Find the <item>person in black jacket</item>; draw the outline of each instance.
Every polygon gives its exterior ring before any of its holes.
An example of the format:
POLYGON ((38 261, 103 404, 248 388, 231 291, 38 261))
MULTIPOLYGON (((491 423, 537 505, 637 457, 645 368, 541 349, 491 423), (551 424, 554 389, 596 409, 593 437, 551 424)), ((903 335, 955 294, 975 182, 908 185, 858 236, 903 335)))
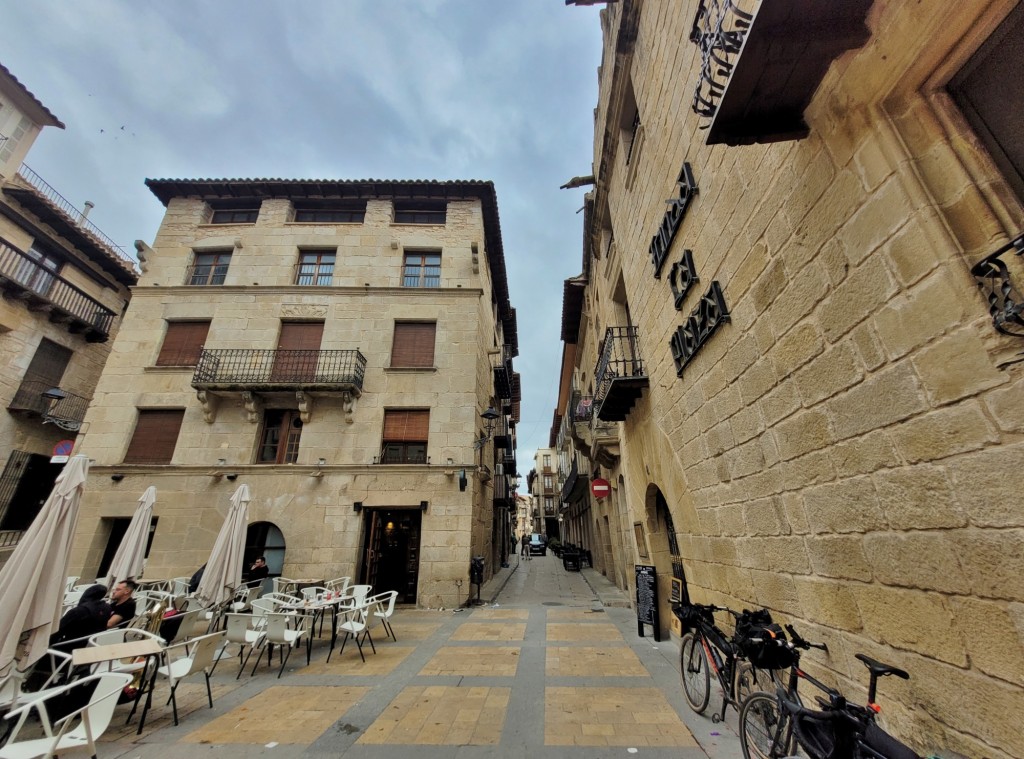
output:
POLYGON ((58 631, 51 638, 50 645, 64 651, 69 651, 84 646, 87 642, 83 638, 107 629, 107 623, 113 613, 111 607, 104 599, 107 592, 106 586, 96 583, 84 591, 77 606, 71 609, 62 617, 58 631))

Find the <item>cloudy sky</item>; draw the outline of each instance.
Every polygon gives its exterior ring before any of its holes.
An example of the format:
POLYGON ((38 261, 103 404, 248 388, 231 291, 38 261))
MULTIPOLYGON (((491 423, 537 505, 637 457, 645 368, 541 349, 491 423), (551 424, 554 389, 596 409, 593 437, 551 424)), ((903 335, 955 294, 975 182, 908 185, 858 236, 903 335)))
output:
POLYGON ((591 173, 593 119, 601 51, 597 8, 565 6, 563 0, 217 0, 90 0, 0 0, 0 61, 68 127, 64 130, 45 128, 25 162, 74 204, 95 202, 89 219, 130 253, 135 239, 153 241, 164 208, 144 186, 145 178, 266 177, 350 179, 474 179, 494 181, 498 197, 511 300, 518 313, 520 355, 515 363, 523 378, 522 418, 518 430, 520 472, 528 472, 537 447, 546 447, 557 390, 562 280, 581 270, 583 189, 559 190, 568 178, 591 173))

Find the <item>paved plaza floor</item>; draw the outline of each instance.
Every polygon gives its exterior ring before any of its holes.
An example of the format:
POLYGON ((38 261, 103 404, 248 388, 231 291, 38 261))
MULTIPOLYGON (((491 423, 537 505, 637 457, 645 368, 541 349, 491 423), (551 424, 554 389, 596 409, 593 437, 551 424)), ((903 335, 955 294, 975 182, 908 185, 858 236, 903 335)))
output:
POLYGON ((400 607, 391 621, 398 640, 389 640, 380 626, 372 630, 377 653, 364 646, 365 663, 352 643, 326 663, 328 640, 314 642, 311 664, 296 650, 281 677, 264 660, 251 677, 252 661, 238 680, 238 658, 221 660, 213 677, 214 709, 208 707, 202 676, 184 682, 178 687, 179 727, 173 725, 166 681, 158 681, 154 704, 141 735, 136 735, 137 717, 125 726, 128 708, 120 705, 100 747, 100 757, 299 757, 334 756, 350 759, 520 757, 660 757, 734 759, 742 755, 735 734, 735 713, 722 725, 691 713, 681 692, 675 643, 638 637, 635 616, 621 592, 596 571, 566 572, 558 559, 550 555, 511 563, 480 590, 483 604, 458 610, 422 610, 400 607))

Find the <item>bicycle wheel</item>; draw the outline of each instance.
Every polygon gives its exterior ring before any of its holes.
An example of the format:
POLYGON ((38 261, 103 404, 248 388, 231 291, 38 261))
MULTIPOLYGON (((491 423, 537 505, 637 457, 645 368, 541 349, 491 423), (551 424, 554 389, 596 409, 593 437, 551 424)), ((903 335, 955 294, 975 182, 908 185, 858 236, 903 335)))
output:
POLYGON ((739 731, 744 759, 776 759, 791 755, 792 736, 787 716, 782 714, 777 697, 761 691, 748 696, 740 711, 739 722, 739 731))
POLYGON ((680 653, 680 668, 684 691, 687 700, 693 711, 699 714, 705 710, 709 702, 710 696, 710 668, 701 642, 693 632, 689 632, 682 637, 680 653))

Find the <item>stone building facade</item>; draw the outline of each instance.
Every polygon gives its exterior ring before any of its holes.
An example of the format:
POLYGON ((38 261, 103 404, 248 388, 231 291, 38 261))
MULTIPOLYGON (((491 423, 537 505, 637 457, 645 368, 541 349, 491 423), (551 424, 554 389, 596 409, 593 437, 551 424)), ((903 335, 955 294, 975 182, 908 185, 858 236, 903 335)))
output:
POLYGON ((44 503, 63 464, 51 461, 56 448, 76 438, 101 372, 137 274, 134 261, 24 162, 42 127, 65 127, 9 70, 0 65, 0 291, 0 363, 6 368, 0 377, 0 404, 7 411, 0 419, 0 560, 4 559, 44 503))
POLYGON ((586 204, 583 272, 567 284, 562 336, 577 358, 564 377, 555 423, 586 457, 587 472, 612 482, 612 496, 565 513, 574 534, 610 544, 602 570, 621 585, 631 582, 632 564, 654 564, 658 571, 662 621, 669 621, 669 577, 681 578, 690 599, 738 607, 763 606, 829 647, 829 654, 805 656, 807 666, 860 700, 867 677, 853 654, 861 651, 909 670, 910 682, 885 680, 880 690, 884 719, 896 734, 925 753, 1006 758, 1024 755, 1018 714, 1024 706, 1024 514, 1019 505, 1024 479, 1024 372, 1020 288, 1024 287, 1024 165, 1021 136, 1023 5, 1013 0, 925 3, 891 0, 840 3, 623 0, 601 11, 604 46, 595 128, 594 185, 586 204), (579 398, 591 398, 592 413, 576 415, 579 398))
POLYGON ((252 493, 247 559, 265 553, 272 575, 321 580, 342 576, 399 591, 399 602, 447 608, 467 600, 470 556, 485 556, 488 575, 507 554, 510 519, 515 507, 512 477, 520 390, 511 362, 518 350, 515 317, 508 296, 495 191, 489 182, 254 180, 147 180, 147 185, 168 209, 152 246, 137 242, 144 271, 89 412, 80 448, 95 459, 71 563, 88 575, 100 570, 118 524, 129 518, 140 494, 149 484, 157 487, 156 520, 145 575, 155 578, 189 575, 206 560, 236 487, 245 482, 252 493))

